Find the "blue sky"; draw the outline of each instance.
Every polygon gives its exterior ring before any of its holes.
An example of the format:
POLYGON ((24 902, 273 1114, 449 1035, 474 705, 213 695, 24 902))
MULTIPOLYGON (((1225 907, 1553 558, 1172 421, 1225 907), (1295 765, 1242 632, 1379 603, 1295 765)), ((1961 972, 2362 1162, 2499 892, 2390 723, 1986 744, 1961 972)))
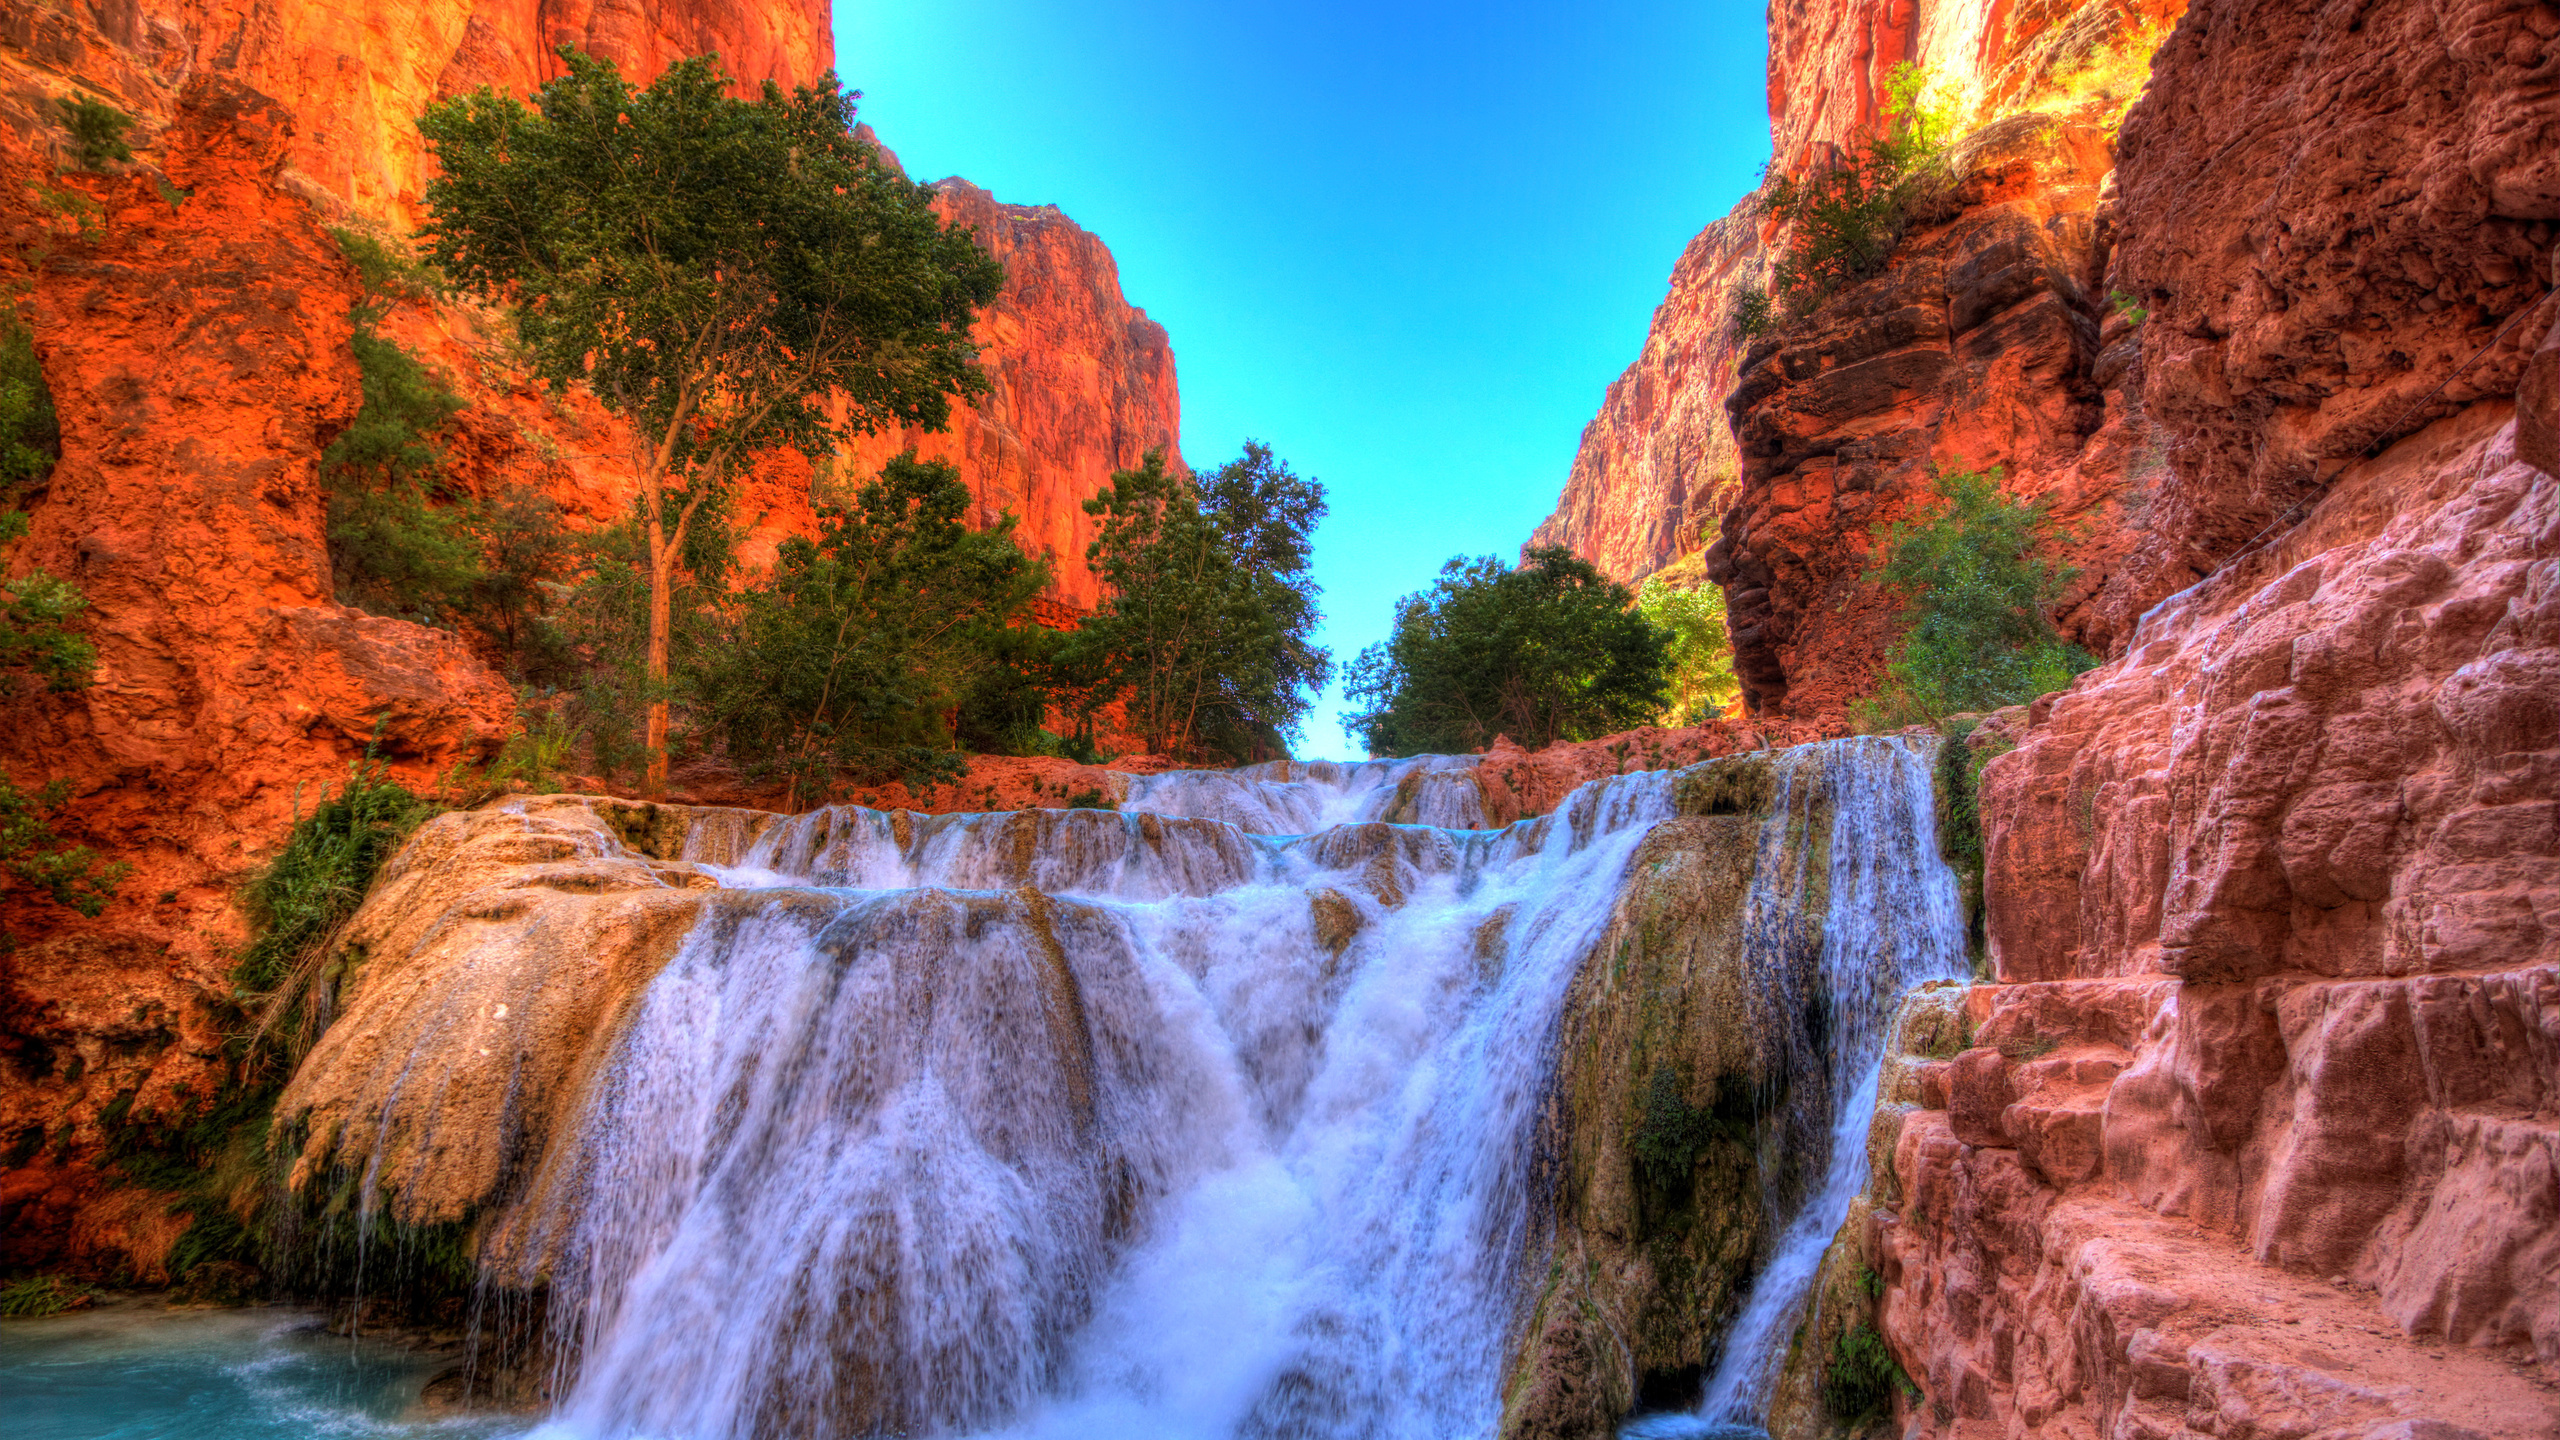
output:
MULTIPOLYGON (((1605 385, 1635 358, 1682 246, 1754 184, 1767 153, 1765 8, 1754 0, 1589 0, 1572 5, 1226 0, 836 0, 838 66, 867 118, 917 179, 963 175, 1009 203, 1053 203, 1112 247, 1127 297, 1170 331, 1180 377, 1185 458, 1203 468, 1232 457, 1250 436, 1327 485, 1331 509, 1314 550, 1331 647, 1340 661, 1383 636, 1396 597, 1424 586, 1452 554, 1511 555, 1554 503, 1605 385)), ((1358 755, 1338 726, 1339 688, 1320 701, 1299 749, 1307 757, 1358 755)))

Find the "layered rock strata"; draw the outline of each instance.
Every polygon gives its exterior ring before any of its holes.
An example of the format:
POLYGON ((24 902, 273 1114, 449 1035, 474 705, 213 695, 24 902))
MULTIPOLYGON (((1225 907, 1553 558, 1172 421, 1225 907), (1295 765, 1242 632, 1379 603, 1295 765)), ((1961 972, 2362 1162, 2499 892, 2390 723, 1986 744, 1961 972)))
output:
MULTIPOLYGON (((1678 260, 1640 357, 1610 386, 1598 415, 1587 426, 1557 507, 1531 541, 1567 545, 1617 579, 1635 581, 1710 542, 1742 479, 1742 462, 1721 409, 1745 365, 1746 344, 1732 330, 1736 299, 1745 286, 1766 286, 1778 242, 1754 195, 1700 232, 1678 260)), ((1771 7, 1768 83, 1773 170, 1799 174, 1886 120, 1887 78, 1904 62, 1925 66, 1936 85, 1936 101, 1966 120, 1989 120, 2032 102, 2062 72, 2177 15, 2177 0, 2020 7, 2002 4, 1860 0, 1846 4, 1783 4, 1771 7)))
POLYGON ((1871 690, 1894 632, 1898 601, 1869 580, 1879 528, 1929 512, 1935 472, 2001 470, 2007 490, 2047 506, 2077 577, 2056 608, 2065 633, 2101 654, 2113 647, 2143 606, 2109 585, 2142 522, 2143 488, 2162 472, 2164 444, 2132 393, 2132 326, 2102 303, 2109 239, 2098 210, 2111 155, 2103 133, 2044 115, 2005 119, 1966 138, 1948 158, 1951 188, 1932 203, 1939 218, 1906 238, 1886 271, 1756 342, 1726 403, 1744 458, 1740 485, 1707 560, 1707 575, 1726 588, 1736 670, 1751 712, 1838 725, 1850 701, 1871 690))

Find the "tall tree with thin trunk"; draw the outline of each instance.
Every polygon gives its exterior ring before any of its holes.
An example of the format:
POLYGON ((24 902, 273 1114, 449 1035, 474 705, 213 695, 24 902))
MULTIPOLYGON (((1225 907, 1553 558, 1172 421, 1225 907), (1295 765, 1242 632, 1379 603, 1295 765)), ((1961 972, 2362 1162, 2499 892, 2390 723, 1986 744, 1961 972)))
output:
POLYGON ((581 381, 638 432, 639 512, 649 575, 647 777, 652 796, 665 787, 670 594, 689 526, 761 450, 787 447, 815 457, 831 453, 843 436, 894 426, 945 429, 952 401, 985 392, 969 325, 1003 285, 1003 268, 979 249, 969 228, 943 226, 928 189, 909 182, 853 133, 854 99, 833 78, 787 93, 768 81, 754 100, 732 98, 715 56, 686 59, 638 92, 608 62, 561 48, 567 71, 525 103, 487 89, 431 106, 419 126, 442 171, 426 188, 425 255, 457 283, 510 306, 534 372, 556 389, 581 381))

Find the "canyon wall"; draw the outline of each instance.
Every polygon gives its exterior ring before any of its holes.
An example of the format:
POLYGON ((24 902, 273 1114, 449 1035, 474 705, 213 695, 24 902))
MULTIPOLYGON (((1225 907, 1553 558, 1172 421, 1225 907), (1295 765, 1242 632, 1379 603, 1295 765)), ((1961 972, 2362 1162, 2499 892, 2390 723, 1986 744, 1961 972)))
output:
POLYGON ((2112 586, 2125 597, 2117 660, 1978 730, 1990 983, 1968 997, 1969 1049, 1912 1065, 1879 1118, 1880 1204, 1856 1241, 1883 1280, 1878 1326, 1921 1392, 1905 1412, 1929 1436, 2493 1436, 2560 1434, 2560 1089, 2560 488, 2532 417, 2552 414, 2560 369, 2532 357, 2560 340, 2552 245, 2560 222, 2560 12, 2536 3, 2382 4, 2346 13, 2201 0, 2164 48, 2120 148, 2112 275, 2152 309, 2138 331, 2140 399, 2169 452, 2112 586))
MULTIPOLYGON (((423 169, 413 119, 429 101, 488 84, 520 93, 555 71, 554 44, 587 47, 644 81, 683 55, 716 49, 741 83, 815 81, 832 62, 827 7, 812 0, 378 5, 46 5, 0 0, 0 275, 20 296, 63 429, 63 458, 45 486, 22 498, 33 532, 1 558, 15 575, 40 567, 81 587, 92 603, 79 625, 100 652, 95 685, 74 694, 10 697, 0 772, 25 787, 62 777, 73 793, 56 829, 132 869, 115 901, 94 921, 9 890, 0 924, 17 942, 0 954, 0 1263, 72 1258, 104 1274, 165 1249, 171 1224, 156 1204, 100 1199, 111 1131, 184 1117, 220 1091, 229 1068, 219 1007, 246 931, 234 894, 369 745, 413 788, 489 751, 516 726, 514 695, 455 635, 334 604, 317 465, 361 405, 349 317, 359 286, 329 227, 402 235, 415 216, 423 169), (55 100, 86 92, 134 115, 132 164, 73 174, 55 100)), ((988 517, 1010 508, 1059 574, 1044 613, 1063 624, 1096 602, 1079 500, 1177 431, 1178 399, 1166 335, 1122 298, 1110 252, 1052 208, 1008 206, 953 180, 944 207, 1009 264, 1009 283, 977 331, 994 391, 942 437, 870 437, 821 473, 794 454, 761 457, 736 502, 749 569, 814 523, 813 486, 848 483, 912 440, 959 463, 988 517)), ((631 433, 584 394, 549 395, 521 372, 502 316, 458 301, 407 297, 378 325, 469 402, 439 441, 456 485, 483 498, 525 486, 556 502, 573 528, 611 523, 634 492, 631 433)))
MULTIPOLYGON (((1755 193, 1700 233, 1681 256, 1641 355, 1608 390, 1600 412, 1588 426, 1556 510, 1534 533, 1531 544, 1566 544, 1616 578, 1632 582, 1708 544, 1743 486, 1743 462, 1722 407, 1741 376, 1749 347, 1731 325, 1736 296, 1746 286, 1765 287, 1777 257, 1755 193)), ((2178 12, 2175 0, 2040 6, 1871 0, 1840 4, 1793 0, 1771 6, 1768 92, 1774 170, 1798 174, 1883 118, 1886 76, 1906 61, 1926 67, 1940 85, 1940 101, 1971 120, 1987 120, 2016 109, 2061 71, 2178 12)))

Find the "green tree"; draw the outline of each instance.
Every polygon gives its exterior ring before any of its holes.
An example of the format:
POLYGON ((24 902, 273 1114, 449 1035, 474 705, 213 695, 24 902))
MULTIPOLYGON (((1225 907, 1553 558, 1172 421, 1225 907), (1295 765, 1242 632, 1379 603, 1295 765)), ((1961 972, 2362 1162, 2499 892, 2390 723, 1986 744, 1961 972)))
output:
POLYGON ((1589 739, 1649 722, 1665 706, 1671 637, 1632 607, 1634 596, 1562 546, 1532 548, 1516 570, 1494 557, 1452 558, 1431 589, 1400 600, 1389 640, 1365 649, 1350 668, 1347 695, 1368 706, 1343 717, 1377 756, 1475 751, 1504 733, 1533 750, 1560 740, 1589 739))
MULTIPOLYGON (((1939 163, 1955 133, 1957 109, 1944 95, 1944 87, 1926 70, 1904 61, 1888 76, 1884 128, 1858 134, 1828 161, 1797 177, 1775 172, 1766 178, 1760 197, 1761 212, 1787 226, 1787 245, 1774 271, 1773 285, 1791 317, 1807 315, 1844 287, 1879 272, 1900 241, 1927 186, 1943 168, 1939 163)), ((1768 327, 1765 308, 1753 330, 1747 317, 1738 314, 1736 324, 1747 335, 1768 327)))
POLYGON ((1330 656, 1312 642, 1318 591, 1307 571, 1312 528, 1326 511, 1321 484, 1296 475, 1265 446, 1248 441, 1244 453, 1200 482, 1165 468, 1162 451, 1150 452, 1138 470, 1120 472, 1084 508, 1103 522, 1088 553, 1109 594, 1099 612, 1086 622, 1065 659, 1109 679, 1087 689, 1088 703, 1119 693, 1133 729, 1158 753, 1191 754, 1208 748, 1244 760, 1281 756, 1331 670, 1330 656))
POLYGON ((1676 726, 1697 725, 1714 718, 1739 696, 1739 684, 1734 671, 1723 590, 1695 574, 1686 577, 1658 574, 1646 580, 1638 597, 1638 610, 1669 637, 1668 701, 1661 722, 1676 726), (1695 583, 1677 583, 1682 577, 1695 583))
POLYGON ((441 454, 432 440, 466 405, 396 343, 374 333, 362 312, 351 343, 358 362, 363 404, 354 422, 324 451, 321 469, 327 505, 327 533, 336 589, 342 601, 380 614, 449 625, 469 604, 486 571, 468 498, 444 493, 441 454))
POLYGON ((1938 503, 1929 513, 1877 532, 1884 558, 1868 577, 1901 596, 1904 632, 1890 653, 1882 685, 1857 708, 1862 723, 1869 729, 1887 729, 2020 703, 2062 687, 2096 661, 2060 637, 2044 609, 2060 597, 2075 573, 2041 551, 2057 536, 2041 507, 2012 499, 2000 489, 1998 468, 1985 472, 1939 472, 1931 482, 1938 503))
POLYGON ((1025 603, 1047 583, 1046 568, 1023 553, 1012 538, 1012 515, 981 531, 963 523, 973 499, 955 466, 917 460, 912 450, 895 458, 845 506, 822 509, 817 538, 784 541, 771 582, 742 596, 734 642, 723 649, 703 681, 706 704, 734 754, 762 755, 790 774, 794 792, 832 770, 845 769, 864 779, 902 778, 914 785, 958 779, 966 764, 954 750, 951 717, 994 665, 1002 639, 1025 603))
POLYGON ((131 161, 132 152, 124 137, 134 123, 131 117, 102 102, 83 95, 57 100, 61 122, 72 138, 74 164, 79 170, 98 171, 110 164, 131 161))
POLYGON ((611 64, 562 47, 568 73, 542 87, 532 107, 489 90, 432 105, 419 123, 442 172, 426 189, 425 257, 459 286, 511 303, 535 372, 556 387, 580 380, 640 432, 638 516, 649 588, 646 747, 650 793, 665 787, 672 589, 691 525, 755 452, 780 446, 825 456, 846 432, 947 426, 952 400, 985 392, 969 327, 1004 279, 966 227, 944 228, 927 189, 907 181, 853 134, 853 98, 828 80, 787 94, 769 82, 755 100, 732 99, 714 56, 680 61, 644 91, 634 91, 611 64))

